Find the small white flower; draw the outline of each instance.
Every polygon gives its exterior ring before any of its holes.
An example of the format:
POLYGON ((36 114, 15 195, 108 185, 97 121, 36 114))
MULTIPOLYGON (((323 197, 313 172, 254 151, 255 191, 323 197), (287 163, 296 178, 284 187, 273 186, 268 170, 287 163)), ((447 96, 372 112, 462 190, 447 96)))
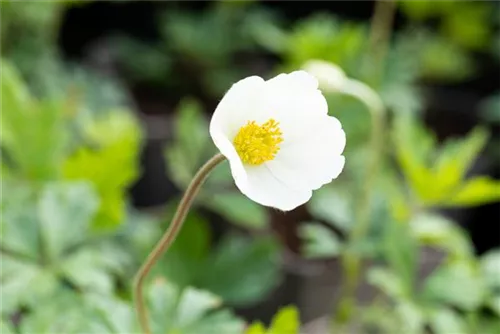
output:
POLYGON ((257 76, 248 77, 234 84, 222 99, 214 113, 210 125, 210 134, 215 144, 223 155, 229 160, 231 171, 237 186, 243 194, 258 203, 285 211, 291 210, 308 201, 315 190, 337 178, 343 168, 345 160, 342 154, 346 141, 346 137, 339 121, 327 114, 328 110, 327 102, 318 88, 318 81, 305 71, 297 71, 289 74, 281 74, 267 81, 257 76))
POLYGON ((311 60, 304 64, 303 69, 310 74, 317 78, 319 82, 320 88, 329 91, 340 91, 347 81, 347 77, 342 69, 334 64, 326 61, 320 60, 311 60))

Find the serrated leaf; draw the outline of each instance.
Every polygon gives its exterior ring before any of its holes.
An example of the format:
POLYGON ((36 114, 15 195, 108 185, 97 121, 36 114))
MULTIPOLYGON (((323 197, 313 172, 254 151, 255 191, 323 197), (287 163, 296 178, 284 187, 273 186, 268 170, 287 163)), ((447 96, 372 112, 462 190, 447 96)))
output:
POLYGON ((173 143, 167 149, 165 153, 166 161, 169 172, 177 186, 181 188, 186 188, 198 169, 210 156, 207 150, 209 141, 208 126, 208 122, 204 117, 199 103, 192 99, 188 99, 181 102, 177 110, 177 116, 175 124, 175 135, 173 143))
POLYGON ((218 297, 208 292, 192 288, 188 288, 181 290, 161 279, 156 279, 148 290, 148 299, 150 303, 150 308, 154 326, 153 333, 186 334, 194 334, 203 332, 208 334, 225 333, 238 333, 242 331, 244 324, 230 313, 224 310, 216 310, 220 305, 221 301, 218 297))
POLYGON ((304 255, 309 258, 329 258, 337 256, 340 254, 342 247, 342 243, 339 238, 334 232, 318 223, 308 222, 300 226, 299 234, 304 241, 303 250, 304 255))
POLYGON ((427 165, 427 161, 431 152, 435 149, 435 138, 421 125, 413 118, 403 117, 399 117, 396 121, 395 129, 393 135, 396 151, 396 157, 408 182, 412 190, 418 195, 419 199, 424 199, 433 198, 437 195, 429 185, 429 180, 432 180, 432 174, 427 165))
POLYGON ((480 270, 472 263, 466 261, 449 263, 435 270, 431 276, 427 280, 423 292, 424 297, 430 301, 446 303, 471 311, 475 310, 482 305, 486 296, 486 287, 482 278, 480 270))
POLYGON ((448 140, 442 148, 434 168, 434 178, 444 184, 445 191, 449 188, 456 186, 464 177, 467 172, 475 161, 487 142, 489 136, 487 131, 482 128, 475 128, 464 138, 460 140, 448 140), (446 179, 446 181, 441 181, 442 179, 446 179))
POLYGON ((125 189, 138 177, 139 171, 138 159, 140 139, 140 133, 137 125, 132 117, 124 111, 116 111, 108 114, 102 119, 88 121, 84 128, 87 138, 97 147, 92 149, 85 147, 78 148, 75 153, 64 162, 63 168, 64 178, 71 180, 86 180, 93 184, 100 198, 100 206, 92 227, 100 229, 115 227, 123 221, 125 210, 125 189))
MULTIPOLYGON (((50 299, 44 301, 44 307, 38 307, 21 322, 20 333, 66 333, 70 334, 85 333, 100 333, 107 334, 116 333, 116 329, 111 326, 102 316, 101 310, 88 303, 85 299, 71 291, 61 290, 59 293, 50 299)), ((118 306, 114 304, 111 309, 106 311, 111 312, 118 306)))
POLYGON ((452 221, 440 215, 431 213, 422 213, 415 216, 410 222, 410 226, 413 234, 422 244, 427 245, 440 247, 444 249, 453 257, 457 259, 472 259, 474 254, 472 246, 466 234, 452 221))
POLYGON ((491 202, 498 201, 500 198, 500 181, 498 181, 488 177, 476 177, 467 181, 459 188, 456 191, 450 198, 444 201, 443 205, 448 206, 461 206, 459 207, 475 206, 491 202))
POLYGON ((20 260, 1 254, 2 265, 0 268, 0 276, 2 288, 0 292, 0 296, 2 301, 0 310, 2 314, 10 314, 18 310, 24 306, 32 306, 37 305, 38 301, 43 298, 52 294, 58 286, 58 282, 56 276, 52 273, 36 264, 36 263, 20 260))
POLYGON ((82 242, 87 235, 91 223, 98 206, 98 199, 89 184, 82 183, 68 184, 48 184, 42 191, 41 197, 38 203, 38 213, 41 228, 40 230, 46 253, 45 255, 53 261, 63 255, 68 249, 77 245, 82 242))
POLYGON ((35 101, 29 94, 27 89, 14 68, 2 61, 2 82, 1 86, 2 100, 1 145, 6 151, 8 158, 7 162, 12 166, 12 170, 23 178, 31 180, 49 180, 58 176, 60 165, 63 159, 68 139, 67 130, 64 126, 64 108, 65 104, 61 101, 35 101))
POLYGON ((60 266, 61 273, 73 284, 81 289, 88 291, 97 291, 103 293, 112 293, 114 287, 113 284, 112 278, 102 260, 103 254, 92 249, 83 249, 69 255, 60 266))
POLYGON ((408 298, 407 290, 404 284, 396 274, 390 270, 385 269, 378 267, 376 267, 369 270, 367 278, 368 282, 395 300, 403 300, 408 298))
POLYGON ((413 290, 414 280, 417 273, 417 269, 418 245, 408 225, 394 220, 391 220, 386 223, 384 227, 382 245, 381 244, 382 253, 389 265, 392 271, 400 278, 401 284, 403 284, 407 294, 411 294, 413 290))
POLYGON ((1 197, 0 232, 3 250, 7 253, 15 253, 13 254, 24 256, 36 261, 39 256, 40 245, 39 234, 39 227, 36 214, 35 197, 33 190, 28 187, 3 181, 2 190, 10 195, 1 197))

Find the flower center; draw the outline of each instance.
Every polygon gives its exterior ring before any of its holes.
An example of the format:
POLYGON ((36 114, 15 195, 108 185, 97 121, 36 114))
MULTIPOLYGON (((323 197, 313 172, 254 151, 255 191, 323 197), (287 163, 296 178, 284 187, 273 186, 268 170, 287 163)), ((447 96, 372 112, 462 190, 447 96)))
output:
POLYGON ((279 144, 283 141, 282 134, 279 127, 279 123, 272 119, 270 119, 262 125, 258 125, 255 121, 248 121, 246 125, 242 126, 233 141, 234 146, 240 158, 244 163, 252 165, 259 165, 267 161, 274 159, 279 149, 279 144))

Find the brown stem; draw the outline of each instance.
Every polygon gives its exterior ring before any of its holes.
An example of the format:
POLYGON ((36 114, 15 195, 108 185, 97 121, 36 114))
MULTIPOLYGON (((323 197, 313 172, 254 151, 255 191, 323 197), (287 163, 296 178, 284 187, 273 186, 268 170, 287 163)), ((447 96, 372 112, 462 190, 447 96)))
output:
POLYGON ((187 214, 199 190, 209 174, 219 163, 225 160, 225 157, 219 153, 213 157, 200 168, 189 185, 184 194, 171 223, 161 239, 150 253, 138 272, 135 278, 134 289, 135 306, 139 322, 141 329, 144 334, 151 334, 151 330, 149 325, 147 308, 144 302, 143 287, 144 280, 155 264, 162 255, 174 242, 183 224, 187 214))

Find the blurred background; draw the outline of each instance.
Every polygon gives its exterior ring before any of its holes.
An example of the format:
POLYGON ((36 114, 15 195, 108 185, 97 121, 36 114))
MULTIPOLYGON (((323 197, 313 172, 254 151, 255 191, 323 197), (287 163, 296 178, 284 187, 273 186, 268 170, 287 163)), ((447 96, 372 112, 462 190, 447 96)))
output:
POLYGON ((337 180, 315 192, 310 202, 286 214, 255 204, 236 190, 226 162, 216 169, 203 188, 177 241, 155 268, 147 283, 147 296, 154 332, 171 334, 414 333, 500 333, 500 8, 495 1, 175 1, 5 1, 1 1, 1 262, 1 333, 138 333, 131 296, 132 277, 168 225, 182 193, 196 171, 216 150, 208 134, 208 123, 214 108, 233 82, 250 75, 270 76, 299 69, 309 60, 318 59, 337 64, 351 77, 367 84, 379 94, 387 111, 378 139, 371 136, 373 125, 369 110, 359 100, 325 91, 331 114, 341 121, 347 135, 346 168, 337 180), (381 150, 374 150, 371 142, 382 141, 381 150))

